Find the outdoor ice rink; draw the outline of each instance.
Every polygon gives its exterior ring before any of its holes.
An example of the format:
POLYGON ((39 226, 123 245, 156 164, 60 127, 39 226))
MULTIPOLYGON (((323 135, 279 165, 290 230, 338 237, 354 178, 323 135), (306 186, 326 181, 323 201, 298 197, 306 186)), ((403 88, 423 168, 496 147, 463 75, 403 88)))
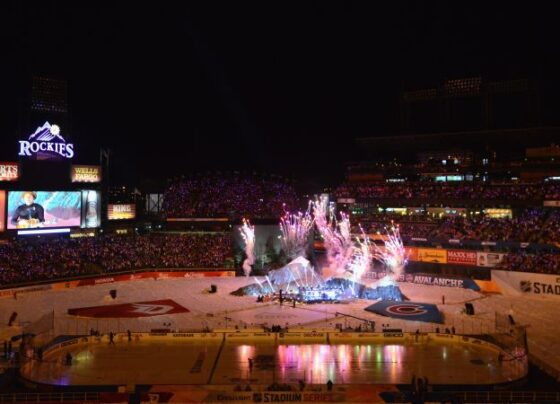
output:
POLYGON ((35 361, 25 366, 21 371, 26 378, 47 384, 78 385, 176 384, 217 385, 240 384, 270 384, 274 382, 294 384, 303 379, 308 384, 323 384, 330 380, 337 384, 407 384, 414 375, 422 375, 435 384, 487 384, 502 383, 517 379, 522 375, 523 370, 517 361, 498 363, 495 350, 486 347, 433 341, 414 343, 343 345, 313 344, 279 345, 263 343, 251 344, 229 343, 216 343, 202 344, 174 341, 124 341, 111 345, 105 342, 60 350, 41 361, 35 361), (63 361, 68 351, 73 357, 72 366, 67 366, 63 361), (253 360, 252 369, 249 364, 249 357, 253 360))
MULTIPOLYGON (((177 370, 167 375, 178 383, 232 383, 249 378, 265 383, 275 379, 294 381, 303 378, 313 381, 330 377, 347 382, 409 383, 413 373, 423 363, 419 372, 426 373, 434 384, 439 377, 445 383, 443 374, 450 368, 454 370, 450 377, 461 377, 462 383, 475 383, 479 380, 507 380, 511 376, 507 367, 497 368, 495 354, 455 345, 430 344, 395 346, 298 345, 294 346, 225 345, 216 361, 219 345, 189 346, 168 343, 160 346, 145 342, 134 345, 118 342, 116 346, 92 345, 74 353, 77 361, 71 370, 56 364, 36 370, 43 377, 61 384, 80 383, 96 374, 110 375, 105 369, 113 368, 125 357, 128 364, 121 375, 114 369, 112 376, 128 380, 132 375, 152 371, 155 377, 159 376, 158 365, 177 370), (253 372, 248 373, 246 357, 255 358, 253 372), (191 372, 195 361, 200 365, 195 373, 191 372), (140 359, 145 364, 142 370, 138 369, 140 359)), ((148 332, 153 329, 168 328, 177 331, 195 331, 204 328, 215 329, 281 325, 295 329, 302 327, 314 329, 355 326, 363 322, 346 315, 375 321, 379 332, 382 324, 409 332, 434 332, 436 324, 390 319, 363 310, 372 301, 358 300, 343 304, 324 304, 293 307, 276 303, 256 303, 254 298, 231 296, 230 292, 251 282, 251 278, 190 278, 162 280, 140 280, 68 289, 19 294, 16 299, 8 297, 0 299, 0 321, 6 324, 11 314, 17 311, 19 323, 41 330, 53 324, 52 334, 88 334, 91 327, 102 332, 148 332), (185 313, 139 318, 77 318, 66 314, 72 308, 146 301, 171 298, 190 311, 185 313), (218 286, 217 294, 207 293, 211 283, 218 286), (118 289, 117 299, 113 299, 108 295, 111 289, 118 289), (54 311, 54 321, 48 315, 54 311)), ((496 312, 503 314, 512 313, 517 322, 527 326, 530 353, 549 366, 560 369, 560 341, 556 336, 558 328, 555 301, 510 298, 500 295, 485 295, 471 290, 401 283, 402 292, 413 301, 438 304, 446 323, 439 328, 454 326, 458 334, 478 335, 494 331, 496 312), (476 315, 466 316, 462 311, 467 300, 474 305, 476 315), (445 305, 441 304, 441 296, 445 296, 445 305)), ((161 383, 176 383, 167 380, 161 383)))

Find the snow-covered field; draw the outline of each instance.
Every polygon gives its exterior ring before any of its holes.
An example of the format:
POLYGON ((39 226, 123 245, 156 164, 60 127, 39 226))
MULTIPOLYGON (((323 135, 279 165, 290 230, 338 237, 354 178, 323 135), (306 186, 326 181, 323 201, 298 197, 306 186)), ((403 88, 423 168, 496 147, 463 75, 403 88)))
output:
MULTIPOLYGON (((345 326, 358 326, 359 320, 336 314, 341 313, 376 322, 379 331, 384 323, 392 328, 402 328, 407 331, 435 331, 436 324, 390 319, 363 310, 374 302, 359 300, 343 304, 323 304, 292 307, 275 303, 256 303, 254 297, 240 297, 229 295, 232 291, 253 282, 252 278, 189 278, 161 280, 141 280, 100 285, 64 290, 20 294, 16 298, 0 298, 0 322, 5 326, 14 311, 18 313, 17 319, 20 324, 36 323, 40 318, 55 311, 55 334, 89 333, 91 327, 101 332, 145 331, 156 328, 169 328, 175 330, 197 330, 207 327, 212 329, 237 326, 241 328, 277 324, 291 327, 333 328, 338 324, 345 326), (188 313, 139 318, 103 319, 77 318, 67 315, 67 310, 71 308, 157 300, 172 299, 188 309, 188 313), (211 283, 217 285, 218 290, 216 294, 207 293, 211 283), (112 299, 109 295, 110 289, 118 289, 117 299, 112 299)), ((445 324, 439 328, 455 327, 457 333, 468 334, 480 334, 494 331, 496 313, 512 315, 516 322, 527 326, 528 340, 531 354, 553 368, 560 371, 560 340, 557 336, 560 326, 556 310, 558 303, 551 300, 533 300, 527 296, 522 299, 496 295, 485 295, 471 290, 454 288, 401 283, 402 292, 414 302, 435 303, 444 314, 445 324), (463 314, 464 302, 471 302, 476 310, 474 317, 463 314), (445 295, 445 305, 441 304, 445 295)))

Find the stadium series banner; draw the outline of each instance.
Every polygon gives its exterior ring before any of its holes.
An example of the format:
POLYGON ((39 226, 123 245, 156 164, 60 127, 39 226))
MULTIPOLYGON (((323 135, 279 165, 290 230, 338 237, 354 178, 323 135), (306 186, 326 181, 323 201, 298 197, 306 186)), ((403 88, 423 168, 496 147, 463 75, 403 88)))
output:
POLYGON ((531 273, 510 271, 492 270, 492 280, 496 282, 501 289, 502 293, 511 296, 528 296, 537 298, 560 299, 560 275, 554 275, 531 273))

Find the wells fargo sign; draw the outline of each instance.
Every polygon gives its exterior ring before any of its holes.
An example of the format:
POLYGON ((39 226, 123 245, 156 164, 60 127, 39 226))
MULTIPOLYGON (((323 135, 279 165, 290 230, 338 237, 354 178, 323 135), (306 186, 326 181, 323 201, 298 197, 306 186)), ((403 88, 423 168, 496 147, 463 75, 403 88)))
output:
POLYGON ((84 182, 89 183, 96 183, 101 182, 101 167, 93 165, 72 165, 71 170, 71 181, 74 183, 80 183, 84 182))

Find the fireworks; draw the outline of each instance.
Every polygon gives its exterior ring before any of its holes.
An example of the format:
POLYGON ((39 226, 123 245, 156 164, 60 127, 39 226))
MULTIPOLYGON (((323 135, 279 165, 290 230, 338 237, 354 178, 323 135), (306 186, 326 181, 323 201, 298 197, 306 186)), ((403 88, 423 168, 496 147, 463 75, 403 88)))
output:
POLYGON ((296 214, 292 214, 288 212, 280 219, 280 228, 282 235, 281 239, 283 248, 289 260, 292 260, 300 256, 304 256, 311 230, 312 230, 314 221, 310 213, 310 206, 305 213, 299 212, 296 214))
POLYGON ((356 243, 353 254, 351 262, 349 263, 349 267, 352 274, 353 281, 356 282, 360 281, 363 275, 370 270, 372 258, 370 242, 369 241, 369 237, 365 234, 361 228, 360 229, 362 232, 362 238, 356 237, 356 243))
POLYGON ((396 279, 402 274, 407 263, 407 253, 402 242, 398 226, 392 225, 386 232, 385 247, 380 247, 370 243, 369 239, 360 227, 361 235, 352 240, 351 223, 348 215, 340 212, 340 220, 337 221, 333 211, 329 206, 326 198, 322 198, 313 204, 313 210, 315 218, 315 223, 319 232, 323 238, 329 264, 334 269, 336 274, 349 276, 353 282, 358 282, 366 272, 370 271, 372 258, 384 263, 389 270, 392 280, 396 279))
POLYGON ((254 251, 255 243, 255 233, 254 226, 250 225, 249 221, 243 219, 243 223, 240 229, 240 232, 245 244, 245 248, 246 258, 242 265, 245 276, 249 276, 252 270, 251 266, 255 263, 254 251))
POLYGON ((327 198, 323 197, 313 203, 313 210, 315 223, 320 234, 323 238, 329 264, 340 274, 345 272, 347 264, 351 259, 353 254, 354 246, 351 235, 349 215, 341 213, 341 220, 338 222, 332 208, 328 206, 328 202, 327 198))
MULTIPOLYGON (((280 220, 281 240, 283 249, 290 260, 284 267, 270 271, 263 281, 255 278, 255 284, 240 289, 240 294, 267 294, 284 293, 292 299, 307 302, 339 301, 348 298, 353 298, 402 300, 402 294, 397 286, 396 281, 402 273, 407 263, 407 252, 402 243, 398 226, 393 225, 386 230, 385 245, 380 247, 371 242, 367 235, 359 225, 360 234, 353 235, 349 215, 343 212, 337 216, 324 196, 314 202, 310 202, 307 211, 294 214, 287 212, 280 220), (323 269, 323 276, 317 274, 305 256, 306 248, 314 223, 323 240, 329 265, 323 269), (371 269, 374 258, 386 265, 388 274, 376 284, 374 289, 361 281, 371 269)), ((241 234, 244 240, 247 257, 243 264, 244 273, 249 276, 254 259, 253 249, 255 241, 254 228, 244 219, 241 234)))
POLYGON ((398 225, 394 225, 392 224, 390 228, 386 230, 386 239, 384 243, 384 247, 382 248, 374 244, 374 258, 383 263, 391 272, 392 279, 397 279, 404 271, 404 269, 408 261, 408 254, 402 242, 398 225))

